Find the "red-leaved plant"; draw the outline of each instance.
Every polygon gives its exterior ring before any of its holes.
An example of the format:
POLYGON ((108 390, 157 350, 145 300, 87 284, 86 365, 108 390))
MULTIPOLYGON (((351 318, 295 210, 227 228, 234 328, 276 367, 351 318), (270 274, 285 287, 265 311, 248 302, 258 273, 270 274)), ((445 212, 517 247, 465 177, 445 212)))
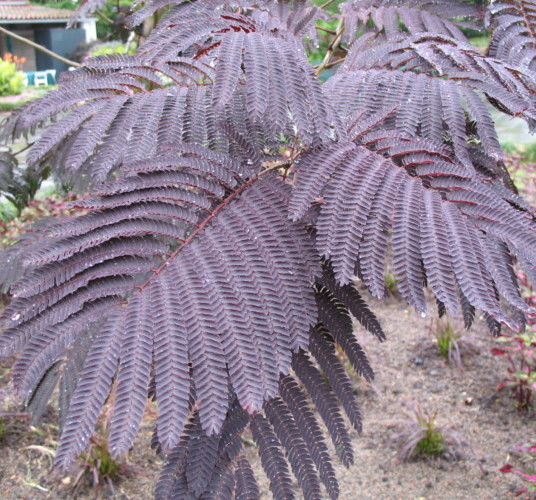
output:
POLYGON ((497 388, 499 390, 508 387, 512 388, 516 399, 516 407, 519 409, 527 409, 532 405, 533 394, 536 389, 536 331, 529 326, 523 334, 509 335, 502 335, 496 340, 501 343, 501 348, 492 348, 492 354, 505 357, 508 361, 510 365, 508 369, 508 378, 499 384, 497 388))
POLYGON ((510 464, 506 464, 499 470, 504 473, 514 473, 523 479, 525 486, 516 492, 516 496, 526 495, 524 498, 533 500, 536 499, 536 470, 535 466, 536 460, 536 444, 532 443, 519 446, 516 451, 521 453, 525 463, 530 463, 521 470, 515 468, 510 464))

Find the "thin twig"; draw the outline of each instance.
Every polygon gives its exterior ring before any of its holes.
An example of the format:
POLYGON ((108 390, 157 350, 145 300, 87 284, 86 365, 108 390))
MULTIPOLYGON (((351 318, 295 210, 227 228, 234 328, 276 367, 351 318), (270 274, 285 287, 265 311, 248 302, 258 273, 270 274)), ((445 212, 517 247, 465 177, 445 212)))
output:
POLYGON ((322 27, 320 26, 315 26, 316 29, 319 30, 323 31, 331 35, 336 35, 336 32, 334 30, 330 30, 322 27))
POLYGON ((34 145, 34 143, 29 143, 23 148, 11 154, 14 156, 16 156, 20 154, 28 149, 34 145))
POLYGON ((326 65, 324 69, 329 69, 345 61, 346 59, 346 57, 342 57, 334 61, 332 61, 326 65))
POLYGON ((96 11, 95 14, 99 17, 105 22, 111 25, 114 25, 114 21, 103 13, 99 11, 96 11))
POLYGON ((131 31, 128 37, 125 48, 124 53, 128 55, 129 50, 132 43, 136 34, 135 31, 131 31))
POLYGON ((337 26, 335 36, 328 47, 327 51, 325 55, 324 59, 320 65, 318 65, 315 71, 316 75, 320 75, 329 65, 334 54, 341 42, 342 37, 344 30, 344 20, 345 19, 341 18, 337 26))
POLYGON ((43 52, 52 57, 70 66, 80 67, 82 66, 78 63, 70 60, 61 56, 39 44, 36 43, 28 39, 10 31, 1 26, 0 27, 0 32, 5 34, 26 44, 31 46, 38 50, 43 52))
POLYGON ((324 9, 336 1, 337 0, 329 0, 327 1, 319 7, 321 8, 319 9, 324 9))

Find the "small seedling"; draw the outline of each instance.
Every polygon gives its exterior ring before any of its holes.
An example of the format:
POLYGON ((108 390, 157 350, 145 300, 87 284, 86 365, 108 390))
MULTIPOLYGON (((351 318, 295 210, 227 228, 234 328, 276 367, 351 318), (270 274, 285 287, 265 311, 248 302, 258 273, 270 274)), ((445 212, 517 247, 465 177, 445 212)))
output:
POLYGON ((109 490, 113 492, 113 483, 121 477, 123 463, 112 458, 109 452, 106 438, 99 435, 91 436, 89 449, 79 457, 80 470, 74 480, 72 495, 76 496, 84 481, 91 478, 92 486, 97 497, 103 484, 108 486, 109 490))
POLYGON ((418 458, 435 457, 448 457, 452 459, 460 459, 462 456, 461 449, 466 446, 465 440, 449 425, 439 425, 437 421, 437 411, 427 411, 417 404, 409 406, 410 410, 409 418, 407 422, 395 436, 390 441, 397 446, 397 456, 403 461, 410 461, 418 458))
POLYGON ((447 319, 443 318, 432 323, 428 330, 429 334, 433 339, 431 343, 428 336, 424 336, 419 339, 416 349, 420 356, 425 353, 436 352, 441 357, 445 359, 451 365, 458 367, 463 366, 463 359, 478 353, 478 349, 474 342, 474 337, 464 333, 462 329, 457 327, 447 319))
POLYGON ((524 333, 515 335, 502 335, 496 339, 501 344, 501 348, 492 348, 492 355, 501 356, 508 360, 509 366, 507 370, 509 377, 497 386, 497 391, 507 387, 512 389, 516 401, 515 406, 521 410, 528 410, 531 406, 533 402, 533 395, 536 390, 536 329, 529 326, 524 333))
POLYGON ((384 282, 386 291, 392 296, 396 296, 398 292, 397 283, 395 276, 392 272, 388 271, 384 276, 384 282))
POLYGON ((435 338, 437 345, 437 349, 440 356, 445 358, 449 363, 459 367, 463 364, 462 358, 468 356, 476 354, 478 350, 468 336, 463 336, 462 331, 457 329, 447 320, 438 319, 432 327, 431 331, 435 338))
POLYGON ((434 330, 433 331, 436 337, 439 354, 450 361, 454 357, 456 353, 459 355, 459 351, 457 343, 461 336, 461 333, 455 330, 451 324, 447 321, 441 323, 438 321, 434 330))

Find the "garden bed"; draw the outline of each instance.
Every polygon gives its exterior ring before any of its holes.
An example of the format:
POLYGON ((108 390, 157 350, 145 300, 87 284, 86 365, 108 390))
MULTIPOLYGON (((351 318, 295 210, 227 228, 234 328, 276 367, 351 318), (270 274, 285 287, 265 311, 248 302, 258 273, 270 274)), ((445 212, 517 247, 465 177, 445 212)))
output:
MULTIPOLYGON (((491 349, 496 343, 480 320, 469 333, 479 353, 466 359, 463 368, 451 367, 433 351, 422 353, 422 348, 433 344, 433 337, 428 333, 432 320, 433 304, 429 304, 430 316, 424 318, 416 314, 394 297, 383 303, 370 302, 388 334, 388 340, 382 344, 365 332, 358 333, 378 375, 372 385, 356 379, 355 384, 364 417, 364 430, 361 436, 354 434, 355 465, 348 470, 336 462, 336 468, 341 487, 341 499, 416 499, 437 500, 514 498, 514 493, 523 484, 517 477, 500 473, 499 469, 507 462, 516 464, 520 461, 514 447, 535 436, 534 411, 518 412, 509 391, 495 391, 506 374, 506 362, 491 355, 491 349), (390 443, 392 437, 408 420, 406 404, 415 402, 426 408, 437 411, 438 424, 451 424, 470 444, 463 450, 464 456, 459 462, 443 458, 425 459, 404 463, 399 460, 396 447, 390 443)), ((40 427, 31 428, 24 417, 4 418, 0 470, 4 499, 70 498, 78 470, 50 477, 52 454, 58 441, 57 410, 51 406, 40 427)), ((163 462, 149 449, 156 409, 150 404, 135 446, 128 458, 128 464, 121 467, 120 480, 114 483, 113 493, 103 484, 97 498, 123 499, 150 498, 154 481, 163 462)), ((4 396, 10 400, 3 411, 19 412, 7 382, 9 367, 4 363, 0 383, 4 396)), ((256 467, 256 473, 266 498, 270 498, 267 483, 252 445, 247 440, 245 449, 256 467)), ((78 498, 96 498, 88 478, 80 490, 78 498)))

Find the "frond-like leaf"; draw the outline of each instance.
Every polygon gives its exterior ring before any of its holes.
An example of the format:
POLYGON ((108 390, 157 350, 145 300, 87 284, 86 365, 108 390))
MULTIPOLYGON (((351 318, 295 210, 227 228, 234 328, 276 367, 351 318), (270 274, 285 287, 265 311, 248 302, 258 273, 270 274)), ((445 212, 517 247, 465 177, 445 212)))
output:
POLYGON ((237 460, 237 464, 235 472, 236 488, 235 498, 238 500, 248 500, 254 498, 258 498, 260 494, 259 488, 254 476, 250 463, 243 455, 237 460))
POLYGON ((328 430, 337 452, 343 464, 348 468, 353 462, 353 452, 350 437, 338 405, 336 397, 324 380, 321 374, 313 364, 306 353, 301 352, 293 357, 293 369, 299 379, 304 385, 311 397, 328 430))
POLYGON ((534 97, 535 88, 533 72, 510 65, 494 58, 484 56, 468 43, 460 42, 444 35, 426 34, 419 34, 401 38, 401 41, 393 42, 370 41, 370 37, 363 37, 354 43, 345 62, 344 69, 348 71, 377 69, 410 70, 435 76, 447 77, 463 86, 484 92, 500 109, 512 115, 519 115, 526 119, 530 127, 534 127, 536 116, 536 107, 534 97))
POLYGON ((107 322, 102 328, 88 353, 83 370, 79 377, 79 382, 71 398, 65 425, 63 429, 59 449, 54 462, 62 468, 66 468, 86 446, 94 428, 101 409, 110 391, 113 378, 117 368, 119 353, 119 336, 117 332, 117 324, 123 317, 117 313, 110 316, 107 322))
POLYGON ((499 160, 503 157, 491 116, 483 101, 475 90, 461 86, 455 82, 422 74, 384 70, 360 70, 340 73, 328 81, 327 85, 340 114, 349 122, 358 111, 376 113, 393 106, 392 117, 382 124, 382 129, 392 128, 402 137, 420 137, 441 143, 446 135, 452 143, 458 161, 472 170, 466 126, 468 115, 476 121, 477 129, 474 138, 482 143, 484 152, 491 158, 499 160))
POLYGON ((536 71, 536 2, 529 0, 518 1, 514 0, 504 0, 490 3, 487 13, 486 20, 487 27, 491 28, 492 34, 488 52, 490 56, 514 65, 523 70, 536 71))
POLYGON ((282 379, 280 385, 280 393, 281 397, 291 411, 300 433, 304 441, 310 450, 311 456, 319 472, 320 477, 326 488, 331 498, 338 498, 339 489, 335 474, 327 447, 324 441, 324 437, 313 412, 310 407, 305 395, 291 375, 282 379))
POLYGON ((355 396, 353 392, 352 384, 339 360, 336 355, 333 340, 329 334, 323 327, 317 326, 312 331, 310 346, 311 352, 326 375, 333 390, 341 402, 350 421, 358 433, 362 431, 362 423, 361 414, 357 404, 355 396))
POLYGON ((320 484, 314 464, 308 448, 300 435, 299 430, 286 404, 279 398, 274 398, 264 404, 264 411, 282 445, 285 449, 288 460, 306 498, 317 499, 321 499, 321 493, 320 484))
MULTIPOLYGON (((534 220, 528 214, 514 208, 486 183, 478 179, 442 174, 440 170, 425 183, 401 170, 392 163, 359 146, 347 153, 338 168, 328 162, 328 169, 332 174, 321 193, 323 201, 318 219, 316 244, 320 253, 331 260, 336 279, 342 286, 350 281, 357 263, 367 285, 373 276, 379 281, 383 271, 368 268, 370 261, 378 266, 378 254, 371 253, 371 242, 378 239, 380 256, 385 254, 388 238, 387 230, 392 227, 393 264, 401 293, 417 310, 424 310, 425 302, 422 289, 426 280, 439 299, 454 313, 456 309, 456 284, 460 286, 468 301, 500 321, 509 322, 499 307, 492 276, 485 265, 485 251, 479 240, 482 231, 490 232, 505 243, 513 254, 522 253, 534 260, 534 220), (388 190, 396 178, 396 202, 384 195, 383 184, 388 190), (456 235, 447 253, 444 238, 445 234, 456 235), (374 232, 364 233, 371 219, 376 225, 374 232), (374 222, 382 217, 382 225, 374 222), (515 229, 507 229, 511 224, 515 229)), ((318 168, 318 162, 322 162, 326 152, 320 151, 310 155, 300 164, 295 191, 301 197, 300 172, 318 168)), ((380 286, 378 282, 372 291, 377 291, 380 286)))
MULTIPOLYGON (((465 26, 469 25, 468 20, 478 19, 479 11, 476 5, 471 5, 461 0, 436 0, 432 1, 424 0, 407 0, 401 3, 396 0, 353 0, 343 4, 341 11, 345 21, 347 38, 353 37, 358 33, 370 30, 371 23, 378 32, 383 31, 388 39, 396 38, 403 32, 402 27, 412 34, 427 32, 446 35, 465 42, 466 38, 459 28, 459 24, 465 26), (461 17, 465 21, 460 21, 461 17)), ((470 24, 472 28, 476 28, 476 24, 470 24)))
POLYGON ((290 499, 295 498, 294 492, 290 478, 290 472, 281 447, 281 443, 267 419, 260 414, 256 414, 251 421, 251 429, 254 440, 259 448, 259 453, 262 465, 270 481, 270 488, 273 493, 275 498, 290 499))
MULTIPOLYGON (((126 175, 102 187, 100 197, 79 204, 93 211, 66 225, 49 228, 49 236, 25 256, 34 267, 13 289, 19 295, 2 317, 7 327, 0 340, 5 353, 24 348, 13 375, 22 393, 28 394, 53 362, 102 311, 117 309, 118 295, 125 299, 113 337, 118 345, 117 389, 110 427, 110 447, 115 456, 126 452, 132 444, 143 416, 153 364, 154 390, 159 407, 156 432, 161 450, 171 450, 180 441, 189 410, 190 387, 193 382, 201 426, 208 436, 218 433, 228 411, 230 386, 243 408, 252 413, 260 410, 265 401, 278 393, 280 374, 290 372, 292 351, 307 346, 309 329, 317 320, 312 284, 320 269, 312 241, 303 228, 286 217, 289 188, 273 176, 240 180, 246 170, 222 153, 216 153, 194 145, 177 145, 179 152, 175 159, 147 161, 143 172, 141 162, 126 175), (144 257, 159 252, 165 262, 144 257), (175 186, 154 188, 161 181, 175 186), (152 236, 148 240, 138 237, 140 233, 152 236)), ((92 420, 106 397, 116 370, 107 369, 99 380, 102 389, 86 421, 81 413, 76 418, 76 425, 62 442, 61 464, 65 467, 85 443, 80 434, 92 420)), ((82 374, 81 387, 93 373, 82 374)))

